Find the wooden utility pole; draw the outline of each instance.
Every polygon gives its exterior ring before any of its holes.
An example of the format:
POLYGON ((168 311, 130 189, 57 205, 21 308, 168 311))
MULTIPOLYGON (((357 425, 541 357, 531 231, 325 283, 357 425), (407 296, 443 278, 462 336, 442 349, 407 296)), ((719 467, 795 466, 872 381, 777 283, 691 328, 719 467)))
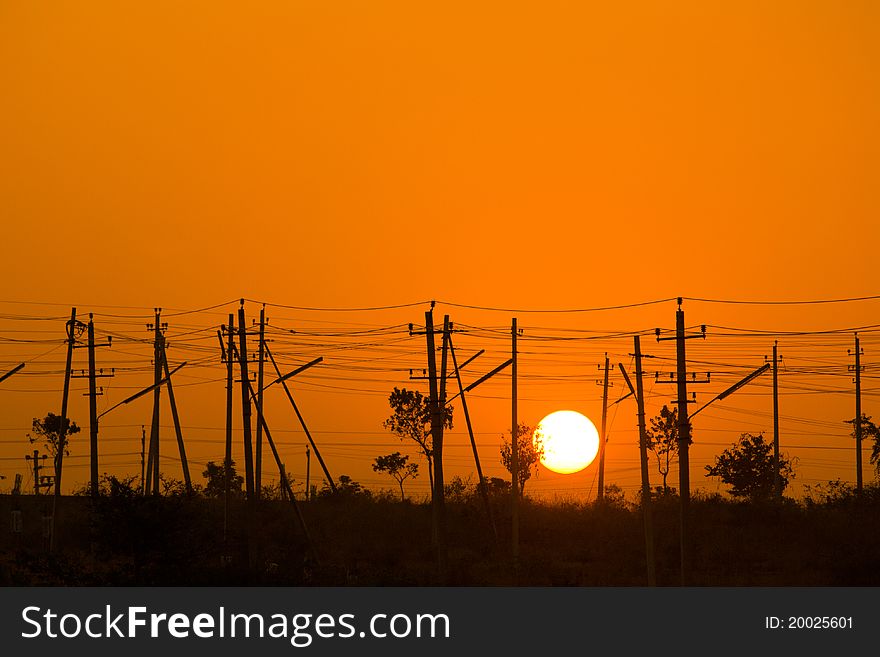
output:
POLYGON ((97 398, 94 325, 92 313, 89 313, 88 334, 89 398, 90 438, 90 493, 93 498, 97 498, 99 493, 98 440, 97 398))
POLYGON ((518 435, 519 431, 518 419, 517 368, 517 319, 513 317, 511 327, 511 411, 512 415, 511 446, 512 492, 511 504, 512 518, 512 553, 514 572, 514 581, 518 581, 519 563, 519 478, 518 435))
POLYGON ((161 350, 163 370, 168 392, 169 401, 171 408, 173 421, 185 485, 187 495, 192 495, 193 491, 187 457, 182 432, 177 405, 176 404, 166 352, 166 344, 163 337, 161 350))
MULTIPOLYGON (((497 528, 489 499, 487 485, 484 477, 478 452, 469 411, 466 400, 465 391, 461 376, 460 368, 458 364, 451 335, 449 337, 449 349, 453 364, 459 390, 459 395, 471 445, 478 477, 478 486, 496 542, 498 538, 497 528)), ((469 362, 475 357, 472 358, 465 362, 469 362)))
POLYGON ((154 336, 154 375, 153 408, 147 467, 146 486, 146 494, 160 495, 159 465, 160 451, 159 447, 160 431, 160 401, 162 370, 162 343, 161 308, 156 308, 153 326, 148 325, 148 330, 152 329, 154 336))
POLYGON ((306 444, 306 469, 305 492, 305 500, 310 502, 310 466, 311 456, 310 449, 308 444, 306 444))
MULTIPOLYGON (((677 384, 678 436, 679 464, 680 523, 681 557, 681 585, 686 586, 689 581, 690 539, 688 526, 689 518, 690 487, 689 470, 689 448, 691 441, 691 429, 688 415, 687 368, 685 345, 687 338, 706 338, 705 325, 701 326, 701 334, 686 335, 684 313, 681 307, 682 297, 677 298, 678 307, 676 313, 676 332, 673 338, 660 338, 660 328, 656 329, 657 341, 673 339, 676 341, 676 378, 663 382, 677 384)), ((709 383, 709 377, 698 381, 695 374, 691 379, 690 383, 709 383)))
POLYGON ((64 379, 57 452, 55 456, 55 474, 53 504, 51 526, 51 533, 49 539, 49 552, 54 551, 56 542, 56 518, 59 511, 62 483, 63 458, 66 446, 67 416, 73 348, 76 340, 76 331, 77 325, 75 306, 71 312, 71 317, 66 326, 68 342, 64 379))
POLYGON ((246 473, 246 485, 247 499, 251 501, 255 500, 255 490, 252 435, 251 430, 251 404, 249 392, 250 383, 248 371, 247 350, 247 334, 245 320, 244 300, 242 300, 238 313, 239 350, 238 349, 242 396, 242 415, 244 439, 244 457, 246 473))
POLYGON ((599 451, 598 480, 598 503, 604 502, 604 495, 605 485, 604 481, 605 461, 605 455, 607 440, 607 419, 608 401, 609 379, 609 358, 606 351, 605 356, 603 398, 601 425, 601 431, 599 451))
POLYGON ((146 465, 145 457, 145 453, 146 439, 145 428, 142 424, 141 449, 141 479, 140 481, 141 495, 145 495, 145 463, 146 465))
POLYGON ((854 430, 856 446, 856 485, 857 493, 861 494, 863 490, 862 455, 862 421, 861 398, 861 359, 862 351, 860 347, 860 340, 857 332, 855 335, 855 347, 854 352, 855 364, 851 368, 855 374, 855 417, 854 430))
POLYGON ((647 446, 648 441, 645 414, 643 381, 642 354, 640 344, 640 336, 634 335, 634 349, 636 372, 636 391, 638 415, 640 464, 642 484, 642 502, 644 526, 646 549, 646 561, 648 586, 656 586, 656 574, 653 531, 651 490, 648 465, 647 446))
POLYGON ((234 357, 234 316, 231 312, 228 316, 228 323, 225 328, 227 332, 227 349, 225 357, 227 368, 226 415, 224 470, 224 544, 226 544, 228 535, 229 504, 231 481, 232 448, 233 414, 233 379, 234 357))
MULTIPOLYGON (((429 402, 431 418, 432 448, 434 455, 433 463, 434 475, 434 485, 432 511, 433 525, 436 542, 438 573, 441 582, 445 582, 446 572, 446 544, 445 527, 442 522, 443 499, 442 480, 442 462, 443 418, 445 409, 440 402, 440 392, 438 388, 438 376, 436 360, 436 350, 434 336, 433 309, 425 312, 427 353, 429 384, 429 402)), ((447 318, 444 322, 443 340, 444 358, 446 345, 447 318)))
MULTIPOLYGON (((98 434, 99 428, 97 410, 97 396, 103 395, 103 389, 98 389, 96 379, 101 378, 106 378, 114 376, 113 372, 105 373, 103 369, 97 370, 96 365, 95 350, 97 346, 112 346, 112 338, 108 337, 107 343, 96 346, 93 316, 90 312, 87 327, 87 342, 86 346, 88 351, 88 373, 77 375, 72 373, 70 378, 82 378, 87 375, 89 389, 85 396, 89 397, 90 456, 90 495, 94 498, 99 495, 98 473, 99 469, 98 444, 98 434)), ((75 349, 84 345, 75 345, 75 349)))
MULTIPOLYGON (((264 391, 264 382, 265 338, 265 305, 260 309, 259 332, 258 361, 257 386, 257 409, 258 415, 262 414, 264 391)), ((261 496, 262 478, 262 421, 258 416, 256 429, 255 466, 255 495, 258 500, 261 496)))
POLYGON ((772 354, 773 370, 773 378, 772 382, 773 390, 773 492, 776 497, 780 497, 782 492, 779 468, 780 447, 779 426, 778 380, 778 341, 774 341, 772 354))
POLYGON ((40 463, 44 463, 48 456, 44 455, 40 456, 39 451, 35 449, 32 455, 26 455, 25 459, 29 461, 33 461, 34 494, 35 495, 40 495, 40 489, 41 485, 39 472, 46 466, 40 463))
MULTIPOLYGON (((337 492, 337 487, 328 469, 298 407, 295 402, 286 381, 293 373, 283 376, 271 350, 265 345, 264 349, 270 360, 289 401, 302 428, 312 448, 321 467, 330 488, 333 493, 337 492)), ((303 368, 309 366, 316 364, 323 359, 316 359, 303 368)))

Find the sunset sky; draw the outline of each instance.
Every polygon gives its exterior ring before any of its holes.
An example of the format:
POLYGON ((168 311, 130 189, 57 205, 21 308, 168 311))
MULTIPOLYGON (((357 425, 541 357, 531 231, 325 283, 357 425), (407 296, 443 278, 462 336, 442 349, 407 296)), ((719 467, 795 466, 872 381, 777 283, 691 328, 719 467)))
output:
MULTIPOLYGON (((827 299, 878 294, 880 281, 873 255, 880 212, 880 7, 876 2, 798 2, 765 3, 397 2, 5 2, 0 5, 0 207, 3 219, 0 370, 35 357, 24 373, 0 385, 0 490, 23 468, 31 418, 59 411, 63 349, 63 323, 72 306, 95 313, 98 330, 116 334, 118 346, 100 353, 98 365, 141 367, 109 381, 100 411, 150 382, 149 345, 124 342, 123 335, 145 340, 153 306, 167 308, 172 361, 204 359, 181 374, 179 400, 196 462, 222 459, 223 371, 213 330, 246 297, 249 320, 265 302, 301 308, 364 308, 432 300, 505 309, 583 309, 683 296, 727 300, 827 299), (173 318, 172 314, 227 303, 209 311, 173 318)), ((877 323, 880 302, 775 307, 685 302, 688 325, 710 324, 708 341, 687 344, 696 371, 721 370, 717 386, 697 390, 705 401, 764 360, 777 336, 790 368, 783 401, 783 450, 800 455, 800 480, 854 479, 849 451, 817 452, 816 446, 851 447, 843 421, 854 416, 847 353, 853 333, 789 336, 772 332, 848 329, 877 323), (760 329, 768 336, 731 338, 720 327, 760 329)), ((328 368, 308 373, 296 389, 311 427, 324 433, 331 470, 380 485, 368 462, 395 449, 396 440, 381 428, 392 386, 416 386, 405 370, 424 367, 424 338, 410 338, 400 325, 423 322, 426 304, 389 311, 329 312, 267 307, 278 327, 321 335, 275 337, 289 366, 325 354, 328 368), (351 332, 383 328, 371 347, 351 332)), ((531 425, 552 409, 576 408, 599 422, 598 364, 606 352, 628 365, 632 332, 674 327, 674 301, 632 310, 551 314, 472 310, 439 303, 437 313, 478 329, 460 337, 462 353, 488 348, 472 379, 504 360, 508 343, 498 334, 515 314, 525 329, 521 415, 531 425), (596 331, 599 341, 560 341, 569 329, 596 331)), ((714 491, 701 467, 743 431, 770 430, 768 379, 728 401, 741 412, 707 411, 691 480, 714 491)), ((509 377, 499 376, 472 409, 490 474, 501 476, 497 444, 509 425, 509 377)), ((150 403, 109 415, 101 431, 121 470, 135 473, 141 423, 149 425, 150 403)), ((617 406, 607 479, 635 490, 634 405, 617 406)), ((281 396, 271 402, 292 461, 302 462, 303 438, 281 396)), ((590 490, 595 467, 571 478, 543 473, 535 485, 550 494, 590 490)), ((865 331, 865 413, 880 415, 870 368, 880 350, 880 334, 865 331)), ((449 470, 465 477, 472 469, 459 416, 449 470)), ((70 414, 84 428, 78 453, 87 454, 87 402, 79 379, 70 414)), ((672 346, 647 337, 644 351, 671 358, 672 346)), ((675 392, 652 389, 651 415, 675 392)), ((163 428, 163 453, 172 454, 173 432, 163 428)), ((83 459, 67 483, 86 481, 83 459)), ((674 364, 660 359, 648 371, 670 371, 674 364)), ((428 490, 425 475, 412 488, 428 490)))

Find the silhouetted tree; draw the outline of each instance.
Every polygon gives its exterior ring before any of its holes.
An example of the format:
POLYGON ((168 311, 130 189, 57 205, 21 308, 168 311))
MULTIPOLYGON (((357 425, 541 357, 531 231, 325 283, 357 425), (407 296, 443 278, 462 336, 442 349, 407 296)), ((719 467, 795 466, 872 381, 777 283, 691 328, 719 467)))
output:
POLYGON ((361 484, 347 475, 343 474, 338 477, 335 494, 325 480, 318 497, 329 497, 333 496, 345 498, 362 496, 367 497, 371 496, 370 491, 363 488, 361 484))
MULTIPOLYGON (((525 424, 519 424, 517 437, 518 473, 520 496, 524 494, 525 483, 531 478, 533 471, 537 476, 538 470, 538 464, 544 452, 543 439, 539 433, 532 437, 533 429, 525 424)), ((512 455, 512 444, 503 435, 500 450, 501 462, 509 473, 513 474, 512 455)))
MULTIPOLYGON (((736 497, 749 498, 753 500, 769 498, 773 494, 774 478, 773 447, 771 443, 765 442, 763 434, 743 433, 738 442, 717 457, 713 466, 705 466, 708 477, 718 477, 723 482, 731 486, 731 494, 736 497)), ((779 468, 780 490, 785 490, 794 473, 790 459, 780 455, 779 468)))
MULTIPOLYGON (((383 422, 383 426, 398 436, 401 440, 408 439, 415 441, 427 461, 431 492, 433 497, 433 451, 431 431, 431 413, 429 399, 424 397, 420 392, 395 387, 389 398, 389 404, 393 412, 391 416, 383 422)), ((444 408, 443 419, 444 428, 449 429, 453 428, 453 408, 451 405, 444 408)))
MULTIPOLYGON (((871 416, 862 413, 861 424, 861 434, 862 440, 874 440, 870 457, 870 463, 875 466, 875 477, 880 479, 880 427, 871 421, 871 416)), ((846 422, 853 425, 852 437, 855 438, 855 418, 846 422)))
POLYGON ((671 464, 677 460, 679 447, 678 441, 679 437, 677 409, 670 409, 664 404, 659 415, 650 419, 650 428, 646 431, 647 443, 647 449, 653 453, 656 459, 658 470, 662 478, 662 490, 664 494, 668 493, 667 479, 671 464))
POLYGON ((205 497, 222 498, 225 494, 225 477, 227 470, 229 474, 230 495, 234 497, 242 497, 244 494, 242 488, 244 481, 244 477, 236 473, 234 461, 228 462, 226 468, 210 460, 206 465, 206 469, 202 473, 206 481, 204 492, 205 497))
POLYGON ((382 472, 386 473, 398 482, 400 489, 401 497, 401 501, 405 501, 404 486, 404 481, 409 478, 414 478, 418 476, 418 464, 412 463, 407 463, 409 456, 403 456, 399 451, 394 453, 376 458, 372 468, 375 472, 382 472))
MULTIPOLYGON (((28 441, 32 444, 39 440, 43 441, 45 450, 55 459, 59 451, 60 430, 62 426, 61 418, 53 413, 49 412, 45 418, 34 418, 32 424, 32 430, 35 435, 27 434, 28 441)), ((70 436, 79 432, 81 428, 69 419, 71 418, 66 418, 64 423, 65 429, 64 452, 65 456, 69 455, 68 440, 70 436)))

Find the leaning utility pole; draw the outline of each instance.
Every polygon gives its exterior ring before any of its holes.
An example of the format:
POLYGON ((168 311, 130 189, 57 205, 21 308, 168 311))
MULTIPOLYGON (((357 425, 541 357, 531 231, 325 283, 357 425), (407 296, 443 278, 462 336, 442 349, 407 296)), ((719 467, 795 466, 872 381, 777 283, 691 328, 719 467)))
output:
MULTIPOLYGON (((701 334, 685 335, 684 311, 681 309, 682 297, 677 298, 678 307, 676 313, 676 333, 674 338, 660 338, 660 328, 656 329, 657 341, 674 339, 676 343, 677 366, 675 378, 666 382, 677 383, 678 430, 680 502, 681 524, 681 585, 686 586, 689 579, 689 534, 688 527, 690 492, 689 467, 689 448, 691 441, 691 428, 688 416, 687 367, 685 345, 686 339, 706 337, 705 325, 701 326, 701 334)), ((698 381, 694 373, 690 383, 708 383, 709 379, 698 381)))
POLYGON ((605 454, 607 439, 606 429, 607 425, 608 396, 609 382, 609 358, 606 351, 605 356, 603 398, 600 441, 599 450, 598 481, 598 503, 604 502, 604 491, 605 487, 604 482, 605 458, 605 454))
POLYGON ((51 525, 49 541, 49 552, 54 551, 56 540, 56 518, 59 508, 62 485, 62 477, 63 459, 66 446, 67 418, 67 411, 69 395, 72 355, 76 337, 77 322, 76 317, 76 307, 71 310, 71 317, 66 326, 68 342, 64 379, 61 414, 59 420, 58 444, 55 459, 55 481, 51 525))
POLYGON ((497 528, 488 495, 487 484, 484 477, 477 448, 473 429, 461 376, 461 369, 485 351, 482 350, 467 360, 460 367, 457 361, 456 355, 451 335, 449 339, 449 349, 459 390, 458 396, 461 400, 463 414, 465 419, 478 477, 478 488, 488 516, 496 543, 498 539, 497 528))
POLYGON ((171 378, 171 374, 168 363, 166 351, 167 344, 163 337, 161 348, 162 363, 165 380, 167 386, 169 402, 171 407, 172 416, 185 485, 187 495, 192 495, 193 491, 188 463, 178 410, 174 394, 171 378))
POLYGON ((863 352, 860 346, 860 340, 857 333, 855 335, 855 347, 854 351, 849 353, 854 354, 855 362, 854 366, 850 366, 849 370, 855 373, 854 384, 855 382, 855 417, 854 430, 856 446, 856 460, 857 492, 861 493, 863 489, 862 454, 861 441, 862 443, 862 422, 861 399, 861 375, 862 367, 860 358, 863 352))

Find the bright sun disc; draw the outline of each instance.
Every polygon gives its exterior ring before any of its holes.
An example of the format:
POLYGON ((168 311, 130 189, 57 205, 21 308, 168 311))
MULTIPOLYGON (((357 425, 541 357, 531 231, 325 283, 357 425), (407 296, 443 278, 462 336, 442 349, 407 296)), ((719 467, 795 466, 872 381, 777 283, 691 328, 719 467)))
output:
POLYGON ((540 441, 543 445, 543 455, 539 461, 549 470, 563 474, 575 473, 587 467, 596 457, 599 447, 599 438, 597 429, 587 417, 575 411, 563 410, 549 414, 541 420, 533 435, 533 442, 537 448, 540 441))

